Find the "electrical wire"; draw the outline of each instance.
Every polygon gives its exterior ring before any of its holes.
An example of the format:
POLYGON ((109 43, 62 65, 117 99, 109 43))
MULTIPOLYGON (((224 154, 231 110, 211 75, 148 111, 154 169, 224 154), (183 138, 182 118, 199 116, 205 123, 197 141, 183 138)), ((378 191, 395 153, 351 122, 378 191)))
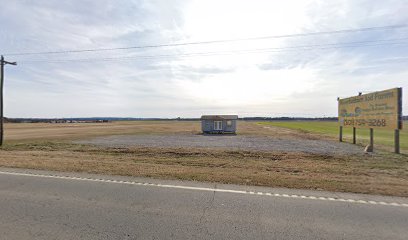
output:
POLYGON ((146 59, 171 58, 183 58, 187 57, 210 56, 242 54, 269 53, 275 52, 296 51, 324 50, 329 49, 357 47, 369 47, 389 45, 403 44, 407 44, 408 42, 403 40, 408 40, 408 38, 400 38, 396 39, 374 40, 364 41, 350 42, 336 43, 322 44, 304 45, 284 47, 239 50, 222 51, 204 52, 182 53, 178 54, 146 55, 129 56, 119 57, 97 58, 87 58, 65 59, 61 59, 29 60, 21 60, 18 62, 27 63, 54 63, 77 62, 107 61, 127 60, 146 59), (404 42, 397 42, 402 41, 404 42))
POLYGON ((108 48, 99 48, 87 49, 71 50, 53 51, 31 52, 25 52, 5 53, 2 55, 9 56, 13 56, 36 55, 56 54, 77 53, 92 52, 109 51, 126 50, 135 49, 154 48, 169 47, 173 47, 191 45, 211 44, 232 42, 247 41, 268 39, 281 38, 302 37, 320 35, 359 32, 374 31, 391 29, 404 28, 408 27, 408 24, 403 24, 399 25, 394 25, 375 27, 348 29, 329 31, 316 32, 293 34, 268 36, 245 38, 227 39, 221 40, 203 41, 191 42, 168 44, 151 45, 137 46, 124 47, 108 48))

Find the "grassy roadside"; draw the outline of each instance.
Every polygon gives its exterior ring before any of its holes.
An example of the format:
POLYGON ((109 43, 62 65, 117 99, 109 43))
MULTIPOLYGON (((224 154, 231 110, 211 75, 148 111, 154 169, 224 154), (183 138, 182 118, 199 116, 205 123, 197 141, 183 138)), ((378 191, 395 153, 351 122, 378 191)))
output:
POLYGON ((174 179, 204 181, 275 187, 282 187, 308 189, 320 189, 324 190, 402 196, 408 197, 408 156, 383 153, 372 155, 346 156, 333 156, 314 154, 275 152, 256 152, 244 151, 172 148, 108 148, 74 144, 64 141, 34 141, 30 143, 9 143, 0 150, 0 166, 48 170, 85 172, 94 173, 174 179))
MULTIPOLYGON (((324 135, 334 139, 338 139, 338 132, 339 130, 337 122, 309 121, 286 121, 282 122, 261 122, 258 124, 265 126, 271 126, 284 128, 301 131, 307 133, 312 133, 324 135)), ((375 129, 374 132, 374 144, 385 150, 392 150, 394 142, 394 132, 389 130, 379 130, 375 129)), ((367 145, 369 141, 369 129, 357 129, 357 143, 363 145, 367 145)), ((405 129, 400 132, 400 148, 404 153, 408 153, 408 133, 405 129)), ((352 142, 352 128, 344 128, 343 132, 343 136, 345 141, 352 142)))

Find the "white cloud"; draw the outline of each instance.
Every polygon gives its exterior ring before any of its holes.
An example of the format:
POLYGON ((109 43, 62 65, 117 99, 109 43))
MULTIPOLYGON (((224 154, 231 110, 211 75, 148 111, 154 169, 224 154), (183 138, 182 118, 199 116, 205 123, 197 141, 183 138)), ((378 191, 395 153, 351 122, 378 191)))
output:
MULTIPOLYGON (((405 40, 399 40, 400 44, 386 44, 368 47, 328 47, 324 44, 336 44, 348 42, 402 38, 408 37, 408 28, 401 28, 357 33, 327 34, 304 37, 279 38, 211 44, 203 44, 174 47, 49 55, 5 56, 20 63, 17 67, 6 67, 6 115, 14 117, 71 117, 75 116, 196 117, 204 113, 236 113, 246 116, 336 116, 336 97, 353 95, 360 91, 380 90, 385 88, 400 87, 408 88, 407 73, 404 63, 408 49, 405 40), (255 49, 280 48, 319 44, 323 46, 306 50, 298 48, 271 52, 266 51, 250 52, 255 49), (46 62, 61 59, 81 59, 85 58, 102 60, 54 63, 46 62), (148 58, 139 56, 169 55, 168 57, 148 58), (29 60, 47 61, 42 63, 30 62, 29 60), (209 53, 184 56, 191 53, 209 53)), ((69 49, 106 48, 255 37, 403 24, 408 21, 408 5, 402 0, 384 1, 266 1, 164 1, 137 1, 119 2, 111 0, 95 1, 72 1, 64 2, 56 1, 14 1, 1 5, 0 53, 47 51, 69 49)), ((408 95, 404 94, 404 113, 408 110, 408 95)))

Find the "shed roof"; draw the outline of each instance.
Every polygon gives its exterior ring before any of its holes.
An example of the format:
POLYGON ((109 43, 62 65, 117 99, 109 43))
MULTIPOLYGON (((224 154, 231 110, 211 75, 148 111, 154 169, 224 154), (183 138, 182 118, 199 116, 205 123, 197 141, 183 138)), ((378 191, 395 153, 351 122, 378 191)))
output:
POLYGON ((238 115, 202 115, 201 118, 201 120, 236 120, 238 119, 238 115))

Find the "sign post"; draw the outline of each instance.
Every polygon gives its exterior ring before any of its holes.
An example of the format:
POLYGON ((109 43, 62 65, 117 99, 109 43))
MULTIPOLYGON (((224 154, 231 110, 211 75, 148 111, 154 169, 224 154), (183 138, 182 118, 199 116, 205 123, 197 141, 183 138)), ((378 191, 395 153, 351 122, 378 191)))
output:
POLYGON ((399 133, 399 129, 396 129, 394 135, 395 149, 395 153, 398 153, 399 155, 400 151, 400 140, 399 133))
POLYGON ((356 127, 353 127, 353 144, 356 144, 356 127))
MULTIPOLYGON (((374 135, 374 129, 388 129, 394 131, 395 153, 399 153, 399 130, 403 128, 402 113, 402 88, 395 88, 387 90, 369 93, 342 99, 338 99, 338 115, 340 127, 353 127, 353 144, 356 144, 356 128, 370 128, 370 145, 373 149, 374 135)), ((342 135, 342 131, 340 131, 340 135, 342 135)))

